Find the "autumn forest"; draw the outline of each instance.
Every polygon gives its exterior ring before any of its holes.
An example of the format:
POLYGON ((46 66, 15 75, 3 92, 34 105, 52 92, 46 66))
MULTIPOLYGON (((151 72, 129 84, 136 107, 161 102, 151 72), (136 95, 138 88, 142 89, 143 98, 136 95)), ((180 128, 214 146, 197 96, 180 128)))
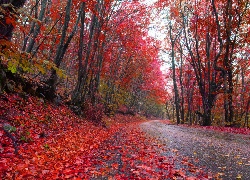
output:
MULTIPOLYGON (((188 177, 204 178, 217 177, 198 170, 191 169, 188 174, 177 168, 166 157, 157 155, 164 149, 160 144, 157 148, 152 144, 157 137, 149 139, 145 137, 142 129, 132 129, 141 126, 151 132, 146 121, 154 119, 168 119, 164 124, 177 124, 175 131, 180 127, 208 128, 242 134, 249 134, 250 84, 250 2, 246 0, 176 0, 172 1, 156 0, 152 1, 144 0, 0 0, 0 136, 1 140, 0 153, 0 178, 13 179, 41 178, 86 179, 114 178, 119 179, 134 179, 188 177), (127 148, 123 149, 118 143, 126 144, 127 148), (140 152, 135 151, 134 146, 139 146, 140 152), (110 154, 118 154, 125 159, 110 154), (103 167, 99 162, 106 163, 103 167), (129 152, 135 154, 127 156, 129 152), (150 163, 150 168, 146 165, 150 163)), ((172 153, 178 156, 178 148, 174 147, 172 153)), ((181 163, 190 167, 187 161, 182 159, 181 163)), ((159 128, 158 120, 152 127, 159 128)))

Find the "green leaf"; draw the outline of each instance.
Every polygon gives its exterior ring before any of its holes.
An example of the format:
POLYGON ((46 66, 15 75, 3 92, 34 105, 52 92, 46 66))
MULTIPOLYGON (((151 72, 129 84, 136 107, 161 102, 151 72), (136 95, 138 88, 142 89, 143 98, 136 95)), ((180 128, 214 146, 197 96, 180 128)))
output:
POLYGON ((16 73, 17 71, 17 67, 15 63, 12 63, 14 62, 10 60, 8 63, 8 71, 9 69, 12 73, 16 73))
POLYGON ((16 127, 12 126, 8 124, 5 124, 3 127, 4 130, 10 132, 11 133, 16 131, 16 127))

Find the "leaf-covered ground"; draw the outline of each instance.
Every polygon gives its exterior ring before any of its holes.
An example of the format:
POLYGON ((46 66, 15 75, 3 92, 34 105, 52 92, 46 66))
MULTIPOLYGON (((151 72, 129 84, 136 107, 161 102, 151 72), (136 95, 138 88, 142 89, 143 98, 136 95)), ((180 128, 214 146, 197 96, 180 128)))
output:
POLYGON ((115 124, 110 128, 99 127, 87 121, 76 117, 66 106, 58 106, 48 103, 43 100, 29 96, 22 97, 13 93, 12 95, 2 95, 0 101, 0 110, 1 114, 0 119, 0 137, 1 141, 0 148, 0 174, 2 179, 25 179, 29 178, 34 179, 45 179, 68 178, 76 174, 76 176, 80 174, 87 176, 91 173, 93 151, 99 147, 101 143, 107 139, 119 130, 119 124, 115 124), (18 145, 18 154, 15 154, 13 142, 4 129, 9 124, 17 129, 11 133, 11 136, 15 138, 18 145))
POLYGON ((161 142, 156 139, 150 137, 145 134, 139 127, 140 123, 135 123, 128 126, 124 127, 111 138, 102 145, 99 152, 97 152, 97 158, 103 163, 97 165, 98 172, 96 177, 91 179, 163 179, 185 179, 189 180, 194 179, 209 179, 208 173, 206 173, 201 169, 197 168, 191 164, 181 167, 176 164, 176 151, 173 149, 170 150, 171 156, 166 156, 164 153, 167 149, 163 146, 161 142))
MULTIPOLYGON (((211 156, 211 158, 216 158, 217 153, 223 153, 218 151, 214 150, 214 154, 209 154, 205 145, 212 141, 208 131, 208 136, 204 137, 199 134, 190 135, 191 129, 186 127, 172 128, 167 134, 165 131, 174 126, 158 122, 153 124, 135 116, 123 116, 119 115, 112 118, 105 118, 106 127, 96 125, 88 121, 75 116, 67 107, 62 105, 58 106, 44 101, 44 100, 26 95, 8 94, 0 96, 0 179, 119 179, 208 179, 219 177, 215 170, 208 165, 205 168, 202 156, 211 156), (196 147, 201 149, 191 149, 196 147)), ((237 153, 239 154, 234 155, 236 161, 246 168, 249 161, 249 156, 237 153)), ((227 149, 237 148, 246 152, 245 146, 230 145, 227 149)), ((222 147, 226 149, 219 139, 216 146, 222 147)), ((224 165, 220 164, 221 170, 227 170, 224 165)), ((222 157, 232 156, 225 153, 222 157)), ((197 129, 195 132, 207 131, 197 129)), ((237 175, 245 177, 242 173, 237 175)))

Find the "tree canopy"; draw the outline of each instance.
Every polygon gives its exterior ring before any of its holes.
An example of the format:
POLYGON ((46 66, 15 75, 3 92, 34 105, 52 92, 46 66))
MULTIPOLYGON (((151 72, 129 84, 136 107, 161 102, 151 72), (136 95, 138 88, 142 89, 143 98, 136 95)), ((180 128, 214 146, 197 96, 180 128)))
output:
MULTIPOLYGON (((152 7, 138 1, 97 0, 95 1, 82 1, 68 0, 62 1, 32 0, 25 3, 21 9, 13 9, 13 16, 5 19, 5 23, 13 28, 15 27, 11 40, 3 33, 1 52, 1 63, 6 69, 19 76, 32 80, 32 84, 36 84, 36 94, 46 97, 47 99, 54 100, 60 95, 69 102, 74 110, 78 113, 82 113, 91 106, 96 111, 111 114, 123 108, 134 113, 140 113, 149 116, 163 116, 165 99, 165 89, 163 73, 160 70, 161 62, 158 56, 159 41, 148 36, 148 27, 150 23, 150 12, 152 7), (147 105, 154 104, 154 108, 147 105)), ((5 7, 7 2, 1 2, 1 7, 5 7)), ((2 13, 8 13, 3 10, 2 13)))

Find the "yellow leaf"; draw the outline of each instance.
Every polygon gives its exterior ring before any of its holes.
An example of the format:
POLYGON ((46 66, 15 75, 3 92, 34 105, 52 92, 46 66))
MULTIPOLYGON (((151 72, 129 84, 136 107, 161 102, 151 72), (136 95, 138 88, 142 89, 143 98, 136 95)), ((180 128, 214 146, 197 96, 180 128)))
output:
POLYGON ((236 178, 237 180, 241 180, 242 178, 242 177, 239 173, 238 176, 236 178))
POLYGON ((40 65, 37 66, 37 67, 39 71, 43 74, 45 74, 46 70, 45 72, 45 68, 40 65))

